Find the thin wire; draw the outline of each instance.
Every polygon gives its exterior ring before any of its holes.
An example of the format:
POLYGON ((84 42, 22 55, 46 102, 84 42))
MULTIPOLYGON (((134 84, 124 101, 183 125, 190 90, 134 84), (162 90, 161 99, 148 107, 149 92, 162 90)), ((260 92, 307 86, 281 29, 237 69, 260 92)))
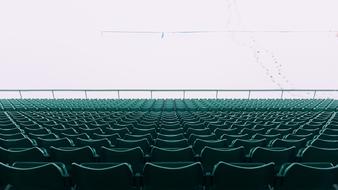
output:
POLYGON ((338 31, 338 30, 197 30, 177 31, 137 31, 117 30, 104 30, 100 32, 103 33, 113 33, 132 34, 160 34, 164 33, 169 34, 191 34, 216 33, 337 33, 338 31))

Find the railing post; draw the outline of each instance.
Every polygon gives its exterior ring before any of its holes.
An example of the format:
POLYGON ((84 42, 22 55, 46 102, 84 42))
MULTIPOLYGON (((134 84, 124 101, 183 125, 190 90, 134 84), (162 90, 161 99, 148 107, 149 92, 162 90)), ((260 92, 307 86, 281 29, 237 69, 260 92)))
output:
POLYGON ((20 99, 22 99, 23 98, 21 90, 19 90, 20 99))
POLYGON ((314 89, 313 99, 315 99, 317 91, 315 90, 314 89))
POLYGON ((120 90, 117 90, 118 98, 119 100, 120 98, 120 90))
POLYGON ((283 99, 284 94, 284 90, 282 90, 281 93, 281 97, 279 98, 283 99))
POLYGON ((217 89, 216 91, 216 99, 218 99, 218 95, 219 91, 217 89))
POLYGON ((183 99, 185 99, 185 95, 186 91, 184 89, 183 91, 183 99))
POLYGON ((151 99, 153 99, 153 91, 151 89, 150 92, 151 99))
POLYGON ((55 94, 53 89, 52 91, 52 96, 54 100, 55 98, 55 94))
POLYGON ((85 95, 85 99, 88 99, 87 92, 87 90, 84 91, 85 95))
POLYGON ((252 98, 251 97, 251 90, 249 90, 248 93, 248 99, 252 98))

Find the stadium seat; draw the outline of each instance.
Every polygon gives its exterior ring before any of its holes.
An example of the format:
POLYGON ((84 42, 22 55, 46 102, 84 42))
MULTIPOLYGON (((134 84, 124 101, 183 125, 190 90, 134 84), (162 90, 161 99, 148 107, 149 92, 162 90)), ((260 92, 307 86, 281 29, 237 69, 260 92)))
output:
POLYGON ((88 128, 90 129, 86 128, 82 128, 81 127, 77 128, 77 131, 80 133, 85 133, 89 136, 92 137, 94 133, 95 134, 104 134, 103 130, 100 128, 99 127, 95 128, 88 128))
POLYGON ((92 189, 101 190, 109 190, 113 189, 128 190, 132 190, 137 188, 134 185, 134 181, 133 172, 130 165, 126 163, 114 164, 82 164, 72 163, 72 172, 73 176, 72 178, 78 190, 94 190, 92 189))
POLYGON ((156 139, 154 145, 155 146, 162 148, 184 148, 189 146, 188 141, 186 139, 180 140, 166 140, 156 139))
POLYGON ((7 140, 14 139, 18 139, 25 138, 25 135, 22 133, 15 133, 13 134, 0 134, 0 139, 7 140))
POLYGON ((269 135, 257 133, 253 135, 252 138, 253 139, 266 139, 268 141, 275 140, 273 139, 281 138, 281 134, 269 135))
POLYGON ((0 147, 7 148, 7 149, 12 148, 30 148, 36 146, 36 143, 29 138, 25 137, 26 138, 16 139, 7 139, 9 140, 0 139, 0 147))
POLYGON ((123 137, 124 139, 125 134, 130 134, 130 132, 128 128, 125 127, 121 128, 106 128, 102 130, 106 133, 104 134, 114 134, 118 133, 122 139, 123 137))
POLYGON ((282 165, 283 163, 292 162, 295 160, 296 154, 296 147, 280 148, 271 148, 257 147, 252 149, 249 155, 251 160, 251 162, 261 163, 265 163, 274 162, 278 167, 282 165))
POLYGON ((51 133, 54 133, 58 135, 63 134, 61 133, 68 135, 76 135, 79 133, 73 128, 62 128, 60 129, 52 127, 52 128, 49 129, 53 132, 51 133))
POLYGON ((324 168, 318 167, 310 166, 299 163, 292 163, 284 169, 281 169, 279 176, 283 176, 283 180, 280 189, 284 190, 328 190, 333 188, 333 186, 337 181, 336 177, 337 175, 337 167, 322 167, 324 168))
POLYGON ((193 128, 188 128, 185 133, 186 133, 186 134, 188 138, 191 134, 200 135, 209 135, 213 132, 208 128, 197 129, 193 128))
POLYGON ((246 134, 242 134, 234 135, 225 134, 221 136, 221 139, 224 139, 230 142, 231 142, 238 139, 247 140, 251 139, 251 135, 246 134))
POLYGON ((95 158, 94 157, 96 153, 95 152, 92 148, 88 146, 80 147, 55 147, 51 146, 49 150, 49 154, 52 162, 60 162, 65 163, 67 167, 71 165, 74 162, 78 163, 89 162, 93 162, 95 158))
POLYGON ((172 135, 166 135, 159 133, 158 133, 157 137, 158 139, 167 140, 182 140, 186 139, 183 134, 183 133, 172 135))
POLYGON ((138 140, 147 139, 150 144, 153 144, 153 136, 149 133, 141 135, 136 135, 126 134, 124 137, 125 140, 138 140))
POLYGON ((147 139, 143 138, 145 139, 135 140, 129 140, 117 139, 117 146, 115 147, 120 148, 131 148, 140 147, 144 153, 149 153, 150 151, 150 145, 147 139))
POLYGON ((98 154, 100 154, 101 148, 102 146, 109 147, 113 147, 113 145, 111 145, 110 141, 106 138, 98 139, 92 140, 94 139, 84 139, 78 138, 77 141, 78 141, 76 145, 78 147, 90 146, 91 147, 95 149, 98 154))
POLYGON ((211 189, 216 190, 230 189, 233 190, 241 190, 256 189, 262 190, 266 189, 267 190, 271 189, 274 183, 274 163, 261 164, 257 164, 253 166, 251 165, 246 166, 245 164, 240 165, 232 164, 224 162, 219 162, 214 168, 212 173, 213 177, 213 184, 211 189))
POLYGON ((39 137, 35 140, 37 141, 39 147, 48 148, 52 146, 55 147, 69 147, 74 146, 73 142, 67 138, 65 137, 66 138, 50 139, 44 139, 39 137))
POLYGON ((53 133, 45 134, 35 134, 29 133, 27 136, 33 139, 41 138, 44 139, 56 139, 60 138, 59 136, 53 133))
POLYGON ((192 144, 194 143, 196 139, 207 140, 217 140, 219 139, 215 136, 217 135, 212 134, 208 135, 201 135, 191 134, 188 139, 188 141, 191 145, 192 144))
POLYGON ((121 138, 119 134, 118 133, 112 134, 100 134, 94 133, 91 135, 91 139, 95 140, 105 138, 109 140, 112 145, 116 145, 117 143, 117 139, 120 138, 121 138))
POLYGON ((216 164, 220 161, 229 162, 244 162, 245 156, 244 147, 231 148, 221 149, 215 148, 205 147, 201 152, 200 158, 205 170, 208 172, 212 172, 211 171, 215 164, 216 164))
POLYGON ((300 152, 300 154, 301 160, 304 162, 330 162, 336 164, 338 164, 338 148, 323 148, 311 146, 309 146, 300 152))
POLYGON ((214 132, 217 137, 217 138, 221 138, 224 134, 231 135, 238 135, 240 131, 238 128, 224 129, 216 128, 214 131, 214 132))
POLYGON ((19 161, 29 161, 42 162, 47 160, 45 153, 42 149, 36 147, 28 148, 23 148, 5 149, 0 147, 0 162, 7 163, 11 163, 19 161))
POLYGON ((314 139, 316 140, 314 140, 309 144, 312 146, 323 148, 338 148, 338 141, 330 140, 314 139))
POLYGON ((284 136, 283 139, 292 140, 300 140, 304 138, 308 140, 309 140, 313 139, 314 135, 315 134, 311 133, 306 135, 305 135, 289 134, 284 136))
POLYGON ((176 148, 172 149, 166 148, 161 148, 153 146, 150 154, 151 156, 151 161, 156 162, 185 162, 194 161, 194 152, 192 148, 191 147, 181 148, 176 148))
POLYGON ((43 135, 51 133, 49 129, 43 128, 31 129, 26 127, 26 128, 21 129, 24 131, 25 131, 26 134, 30 133, 33 134, 38 134, 43 135))
POLYGON ((10 189, 6 187, 8 186, 10 182, 10 180, 9 178, 11 171, 10 165, 9 167, 8 165, 1 162, 0 163, 0 174, 1 172, 0 179, 0 188, 1 190, 10 189))
POLYGON ((286 147, 284 148, 295 147, 297 149, 299 149, 304 146, 305 146, 307 139, 303 138, 303 139, 296 140, 280 139, 278 138, 274 140, 269 143, 269 147, 286 147))
POLYGON ((202 165, 197 162, 185 166, 177 167, 165 167, 151 163, 146 163, 144 168, 143 175, 143 189, 146 190, 174 190, 172 189, 179 190, 203 190, 203 174, 202 165))
POLYGON ((233 147, 238 147, 243 146, 245 150, 246 154, 248 154, 251 149, 252 148, 260 146, 261 147, 265 147, 266 143, 266 140, 264 139, 256 140, 252 139, 248 140, 247 140, 238 139, 234 140, 230 146, 233 147))
POLYGON ((156 134, 156 130, 155 128, 151 129, 142 129, 134 128, 131 130, 131 134, 134 135, 142 135, 151 134, 153 138, 154 137, 155 137, 157 133, 156 134))
POLYGON ((205 140, 197 139, 193 144, 193 148, 195 152, 195 153, 200 154, 202 150, 204 147, 219 148, 227 148, 229 142, 226 140, 225 139, 221 140, 205 140))
POLYGON ((15 127, 16 128, 0 128, 0 134, 7 135, 5 134, 10 135, 21 133, 24 132, 20 129, 15 127))
POLYGON ((327 128, 321 131, 322 134, 331 135, 338 135, 338 129, 335 129, 327 128))
POLYGON ((333 135, 321 134, 317 136, 317 138, 323 140, 327 140, 338 141, 338 135, 333 135))
POLYGON ((131 165, 133 170, 136 172, 134 173, 140 173, 142 169, 145 162, 144 157, 145 157, 144 153, 140 147, 130 148, 112 148, 102 147, 102 149, 100 157, 100 161, 102 162, 106 162, 123 163, 125 162, 131 165))
POLYGON ((63 190, 67 189, 65 178, 67 174, 65 169, 54 163, 43 163, 32 167, 30 163, 26 164, 22 163, 22 164, 13 165, 12 167, 9 167, 9 175, 8 177, 11 185, 17 190, 63 190))
POLYGON ((165 135, 176 135, 183 134, 184 132, 183 128, 172 129, 160 128, 159 133, 165 135))

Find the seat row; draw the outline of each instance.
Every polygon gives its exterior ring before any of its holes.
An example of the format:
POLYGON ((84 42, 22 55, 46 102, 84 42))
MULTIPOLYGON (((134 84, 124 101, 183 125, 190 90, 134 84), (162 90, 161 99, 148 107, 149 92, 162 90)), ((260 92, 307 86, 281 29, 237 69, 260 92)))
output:
POLYGON ((107 138, 118 135, 118 136, 128 140, 138 140, 142 138, 146 138, 152 143, 154 139, 171 140, 187 140, 191 143, 198 138, 206 140, 229 139, 227 138, 236 139, 248 139, 252 138, 257 139, 264 139, 270 140, 278 138, 282 138, 290 135, 297 139, 305 138, 309 140, 316 136, 323 140, 338 140, 338 130, 332 129, 325 129, 316 131, 312 130, 299 129, 293 130, 283 130, 271 129, 265 133, 260 130, 254 130, 244 129, 240 131, 235 128, 221 129, 217 128, 213 131, 207 128, 201 129, 196 129, 190 128, 185 132, 177 130, 161 130, 159 133, 151 129, 147 130, 141 129, 135 129, 131 131, 126 128, 120 128, 116 129, 110 128, 106 128, 104 132, 101 128, 96 128, 94 129, 77 131, 72 128, 53 130, 43 128, 34 130, 25 131, 18 128, 14 128, 12 129, 0 129, 0 139, 10 140, 11 139, 19 139, 28 136, 32 138, 55 139, 65 137, 70 139, 83 138, 85 139, 90 138, 94 139, 107 138))
MULTIPOLYGON (((71 127, 93 128, 104 125, 115 128, 127 127, 146 128, 187 128, 191 127, 194 128, 209 127, 213 129, 216 127, 223 128, 235 127, 244 128, 252 128, 256 125, 260 125, 271 128, 291 128, 298 127, 303 125, 307 128, 321 128, 328 121, 329 121, 334 112, 316 112, 306 116, 306 112, 300 114, 296 112, 280 112, 274 113, 264 112, 260 112, 256 114, 239 112, 235 113, 229 112, 107 112, 95 113, 95 117, 92 116, 92 112, 87 113, 85 112, 32 112, 26 111, 28 112, 9 112, 5 118, 6 122, 1 124, 5 127, 11 127, 15 126, 33 128, 41 126, 52 127, 57 127, 61 125, 66 128, 71 127), (9 116, 12 120, 8 119, 9 116)), ((328 124, 328 127, 337 128, 337 121, 332 117, 332 126, 328 124)))
POLYGON ((337 100, 327 99, 250 99, 252 100, 244 99, 168 99, 93 99, 6 99, 2 99, 0 102, 0 109, 7 111, 10 110, 86 110, 235 110, 237 109, 244 110, 321 110, 328 109, 333 110, 337 108, 337 100))
POLYGON ((192 146, 198 154, 204 146, 208 146, 218 148, 223 148, 244 146, 246 150, 259 146, 264 147, 289 147, 294 146, 298 149, 303 148, 310 145, 325 148, 338 148, 336 136, 323 134, 317 136, 309 135, 285 135, 284 137, 278 134, 274 135, 266 135, 256 134, 252 136, 247 134, 239 135, 222 135, 219 140, 215 134, 207 135, 190 134, 189 139, 185 139, 183 135, 173 135, 167 136, 163 135, 159 135, 160 138, 153 139, 151 134, 139 135, 125 135, 123 140, 118 133, 106 135, 93 134, 91 139, 87 134, 70 135, 62 134, 65 137, 60 137, 52 133, 45 135, 29 135, 32 137, 28 137, 21 133, 17 134, 9 135, 4 135, 7 139, 0 138, 0 147, 7 148, 25 148, 37 146, 39 147, 48 148, 51 146, 58 147, 69 147, 74 146, 78 147, 85 146, 91 146, 95 148, 100 148, 101 146, 121 148, 141 147, 144 152, 149 152, 151 146, 156 146, 162 148, 182 148, 192 146))
POLYGON ((61 163, 16 162, 11 165, 0 163, 0 183, 0 187, 9 189, 13 188, 19 190, 63 190, 73 188, 79 190, 105 190, 112 189, 129 190, 134 189, 157 190, 201 190, 205 188, 216 190, 231 189, 241 190, 254 189, 268 190, 272 188, 290 190, 328 190, 338 183, 338 167, 334 166, 329 163, 291 163, 285 164, 276 172, 274 162, 264 164, 258 163, 243 164, 222 162, 215 164, 211 173, 205 173, 202 164, 198 162, 186 163, 146 163, 140 174, 136 175, 128 163, 72 163, 71 167, 68 169, 61 163))
POLYGON ((200 161, 208 172, 211 170, 213 165, 219 161, 234 162, 260 162, 264 163, 273 162, 279 167, 284 163, 291 162, 329 162, 335 165, 338 164, 338 149, 327 149, 310 146, 297 152, 296 147, 284 148, 280 147, 276 148, 270 148, 258 147, 252 148, 248 154, 245 154, 245 150, 244 147, 231 148, 220 148, 204 147, 200 154, 196 154, 191 147, 172 149, 167 149, 155 147, 152 148, 150 154, 145 154, 140 147, 132 148, 113 148, 101 147, 100 151, 88 146, 83 147, 51 147, 47 150, 42 148, 26 148, 6 149, 0 148, 0 162, 7 163, 12 163, 18 161, 35 161, 42 162, 46 161, 61 162, 69 165, 73 162, 126 162, 132 165, 137 172, 143 166, 145 162, 183 162, 200 161))

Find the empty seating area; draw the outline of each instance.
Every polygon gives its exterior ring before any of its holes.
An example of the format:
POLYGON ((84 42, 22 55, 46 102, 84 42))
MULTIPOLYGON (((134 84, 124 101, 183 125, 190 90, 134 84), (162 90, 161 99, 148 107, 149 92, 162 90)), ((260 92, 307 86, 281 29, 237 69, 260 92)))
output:
POLYGON ((322 99, 304 100, 227 100, 223 99, 187 100, 145 100, 140 99, 118 100, 80 100, 10 99, 0 101, 1 108, 0 115, 0 189, 27 190, 60 190, 65 189, 88 190, 96 189, 101 190, 116 189, 175 190, 220 189, 243 190, 254 189, 317 190, 334 189, 338 183, 338 117, 336 100, 322 99))
POLYGON ((196 111, 196 110, 200 111, 217 110, 221 111, 228 110, 234 110, 241 111, 248 110, 253 111, 280 110, 325 110, 336 111, 338 108, 338 100, 332 99, 0 99, 0 110, 9 111, 24 111, 29 110, 52 111, 86 111, 90 110, 95 111, 161 111, 173 111, 171 110, 185 111, 189 110, 196 111))

